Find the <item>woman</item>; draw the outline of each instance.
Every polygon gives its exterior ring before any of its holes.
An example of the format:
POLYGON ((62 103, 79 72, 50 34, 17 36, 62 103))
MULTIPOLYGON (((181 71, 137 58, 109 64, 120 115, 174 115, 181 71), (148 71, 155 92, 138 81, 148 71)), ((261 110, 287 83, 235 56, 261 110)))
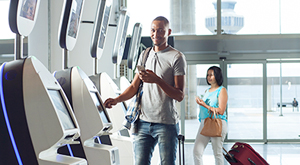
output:
POLYGON ((198 98, 197 96, 196 101, 200 106, 199 120, 201 123, 195 141, 193 152, 194 160, 195 165, 203 165, 203 153, 210 139, 211 140, 213 152, 214 152, 215 162, 216 165, 224 165, 224 160, 222 152, 222 148, 225 137, 227 133, 227 121, 225 112, 228 98, 226 89, 222 86, 221 86, 223 82, 223 78, 222 73, 220 68, 215 66, 211 66, 207 71, 207 76, 206 78, 207 84, 211 86, 205 92, 203 99, 198 98), (208 137, 200 134, 203 127, 205 118, 210 117, 210 112, 216 112, 217 116, 222 119, 222 137, 208 137))

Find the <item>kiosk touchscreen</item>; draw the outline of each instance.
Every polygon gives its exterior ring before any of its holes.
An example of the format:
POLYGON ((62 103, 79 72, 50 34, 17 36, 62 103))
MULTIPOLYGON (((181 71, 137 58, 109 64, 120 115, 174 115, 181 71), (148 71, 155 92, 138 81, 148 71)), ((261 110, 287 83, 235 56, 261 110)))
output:
POLYGON ((122 10, 120 13, 119 19, 117 27, 116 35, 115 40, 112 57, 112 61, 113 63, 118 65, 121 63, 125 46, 126 40, 126 36, 129 22, 129 18, 130 18, 128 13, 126 10, 122 10))
POLYGON ((65 102, 62 98, 61 92, 58 90, 48 89, 48 92, 57 112, 59 118, 64 129, 67 130, 71 129, 75 129, 75 125, 72 119, 71 118, 70 113, 68 109, 65 104, 65 102))
POLYGON ((38 13, 40 2, 42 0, 11 0, 10 8, 9 13, 9 22, 11 25, 11 29, 14 33, 19 34, 24 36, 28 36, 31 32, 32 31, 35 24, 38 13))
POLYGON ((134 27, 131 39, 128 53, 127 58, 127 64, 128 68, 134 70, 136 66, 138 60, 139 54, 138 55, 141 41, 142 25, 140 23, 136 23, 134 26, 134 27))
POLYGON ((63 8, 63 12, 61 20, 62 20, 60 26, 60 32, 59 43, 61 47, 68 50, 72 50, 74 48, 77 38, 80 26, 80 24, 84 2, 84 0, 65 0, 63 6, 66 8, 63 8))
POLYGON ((102 55, 103 50, 105 45, 105 40, 108 27, 111 10, 112 3, 111 0, 100 0, 98 4, 97 13, 95 18, 93 32, 92 36, 91 45, 90 52, 91 50, 91 55, 93 58, 100 59, 102 55))
MULTIPOLYGON (((110 124, 111 122, 109 120, 105 107, 103 105, 102 101, 100 101, 98 92, 90 92, 92 98, 94 102, 96 107, 97 107, 99 113, 104 126, 104 124, 110 124)), ((106 127, 106 130, 103 131, 105 131, 109 129, 110 128, 106 127)))

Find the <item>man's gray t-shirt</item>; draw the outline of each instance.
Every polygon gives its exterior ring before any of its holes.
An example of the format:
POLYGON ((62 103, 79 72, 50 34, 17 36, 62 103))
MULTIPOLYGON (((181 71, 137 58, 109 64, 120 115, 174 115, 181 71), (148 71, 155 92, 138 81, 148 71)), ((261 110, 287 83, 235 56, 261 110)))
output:
MULTIPOLYGON (((140 119, 148 122, 168 124, 176 124, 179 120, 179 116, 177 112, 175 104, 175 100, 166 95, 164 91, 155 83, 143 83, 143 92, 141 104, 141 112, 140 119)), ((186 62, 184 54, 170 46, 165 49, 156 53, 152 48, 148 57, 145 65, 145 69, 152 70, 157 76, 161 78, 167 83, 173 86, 175 85, 174 76, 185 75, 186 71, 186 62)), ((138 60, 138 65, 142 64, 143 51, 138 60)), ((138 73, 137 69, 135 73, 138 73)))

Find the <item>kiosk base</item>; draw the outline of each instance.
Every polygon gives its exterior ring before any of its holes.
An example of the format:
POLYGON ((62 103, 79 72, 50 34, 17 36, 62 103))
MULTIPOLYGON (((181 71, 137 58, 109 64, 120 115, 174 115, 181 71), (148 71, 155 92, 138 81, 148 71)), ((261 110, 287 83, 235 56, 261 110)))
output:
POLYGON ((55 155, 54 155, 47 157, 43 159, 40 159, 39 162, 40 165, 87 165, 87 161, 83 159, 74 157, 67 156, 63 155, 57 154, 55 155))
POLYGON ((120 157, 121 165, 127 165, 134 164, 133 146, 133 142, 132 138, 128 137, 121 136, 117 135, 110 135, 110 140, 111 138, 112 144, 113 146, 117 146, 119 150, 120 154, 120 157))
POLYGON ((112 146, 108 145, 94 143, 94 139, 90 139, 86 141, 85 140, 83 147, 86 154, 89 165, 97 165, 99 164, 99 160, 101 160, 101 164, 110 165, 120 165, 119 155, 119 151, 117 147, 112 146))

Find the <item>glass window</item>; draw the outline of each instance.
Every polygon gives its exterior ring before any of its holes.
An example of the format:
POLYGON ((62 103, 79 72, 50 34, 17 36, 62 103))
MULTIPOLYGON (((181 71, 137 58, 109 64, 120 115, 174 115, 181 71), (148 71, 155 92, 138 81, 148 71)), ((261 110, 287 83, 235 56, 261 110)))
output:
POLYGON ((134 25, 138 22, 142 24, 142 36, 150 36, 150 31, 151 23, 154 18, 158 16, 163 16, 167 18, 168 19, 170 19, 170 3, 169 1, 161 0, 142 0, 144 1, 138 0, 128 0, 127 3, 127 11, 128 9, 130 15, 130 19, 127 34, 132 34, 133 29, 134 25))
POLYGON ((11 39, 15 37, 15 35, 10 29, 8 19, 9 8, 9 4, 10 4, 8 0, 6 1, 2 1, 4 0, 0 1, 0 20, 1 24, 0 29, 0 39, 11 39))
POLYGON ((227 109, 228 115, 228 139, 262 139, 263 137, 263 79, 263 65, 259 63, 252 63, 248 64, 227 64, 227 79, 228 105, 227 109), (250 128, 249 125, 253 125, 250 128))
POLYGON ((257 0, 248 1, 240 0, 236 0, 236 4, 234 10, 235 13, 241 15, 237 18, 239 18, 239 26, 240 28, 242 24, 241 22, 243 17, 245 20, 245 26, 240 29, 241 30, 236 33, 239 34, 274 34, 279 33, 279 0, 263 0, 265 1, 257 0))
POLYGON ((299 19, 300 11, 299 9, 300 5, 300 1, 298 0, 279 0, 280 4, 281 4, 280 9, 281 7, 280 16, 280 29, 279 33, 283 34, 294 33, 300 33, 300 23, 299 19))
POLYGON ((268 126, 267 131, 268 139, 297 139, 300 132, 300 127, 299 129, 300 121, 299 106, 293 105, 294 98, 299 104, 300 96, 300 72, 299 74, 300 67, 300 63, 282 63, 280 67, 280 63, 268 63, 267 66, 267 114, 268 112, 267 118, 268 126), (282 99, 282 108, 280 108, 280 99, 282 99), (280 79, 280 69, 281 67, 282 78, 280 79), (280 81, 281 79, 281 83, 282 87, 280 87, 280 81), (282 96, 280 94, 282 89, 282 96))
POLYGON ((195 16, 196 25, 196 34, 199 35, 211 35, 215 34, 214 30, 215 31, 217 27, 216 12, 215 7, 213 3, 215 1, 201 0, 197 0, 195 6, 195 11, 196 17, 195 16), (207 24, 206 22, 207 20, 207 24))
POLYGON ((200 108, 198 104, 197 104, 195 100, 195 96, 199 96, 200 98, 204 95, 206 88, 207 90, 210 86, 207 84, 206 79, 207 69, 212 66, 219 66, 219 64, 199 64, 195 65, 188 65, 186 79, 186 89, 188 89, 185 93, 185 133, 186 139, 195 139, 197 134, 200 123, 198 119, 198 116, 200 108))
MULTIPOLYGON (((235 13, 242 16, 239 21, 242 21, 244 19, 245 23, 241 24, 244 27, 236 34, 272 34, 295 33, 300 33, 300 21, 298 21, 298 17, 300 14, 300 10, 298 9, 300 5, 300 1, 296 0, 263 0, 265 1, 257 0, 246 1, 244 0, 236 0, 236 4, 234 10, 235 13)), ((228 0, 221 0, 226 1, 228 0)))
MULTIPOLYGON (((300 1, 298 0, 253 0, 249 1, 243 0, 221 0, 222 15, 221 20, 221 27, 224 31, 224 33, 231 34, 277 34, 300 33, 300 21, 298 21, 300 1)), ((180 24, 185 24, 189 26, 195 26, 195 31, 196 35, 211 35, 216 34, 217 20, 217 6, 216 4, 217 0, 197 0, 194 2, 185 1, 185 6, 176 5, 183 2, 183 0, 162 1, 162 0, 145 1, 133 0, 128 0, 128 10, 131 14, 131 21, 130 29, 137 22, 141 22, 145 30, 143 30, 143 36, 149 36, 149 33, 147 29, 150 25, 152 19, 157 16, 160 15, 170 18, 171 16, 170 11, 178 11, 171 13, 179 17, 187 12, 191 12, 195 11, 195 18, 189 20, 192 21, 195 19, 195 23, 189 22, 188 18, 185 22, 176 21, 180 24), (190 7, 188 6, 195 2, 195 6, 194 10, 189 10, 190 7), (155 7, 155 12, 152 11, 155 7)), ((186 34, 183 29, 179 34, 186 34)), ((175 22, 172 19, 170 23, 172 26, 172 21, 175 22)))

